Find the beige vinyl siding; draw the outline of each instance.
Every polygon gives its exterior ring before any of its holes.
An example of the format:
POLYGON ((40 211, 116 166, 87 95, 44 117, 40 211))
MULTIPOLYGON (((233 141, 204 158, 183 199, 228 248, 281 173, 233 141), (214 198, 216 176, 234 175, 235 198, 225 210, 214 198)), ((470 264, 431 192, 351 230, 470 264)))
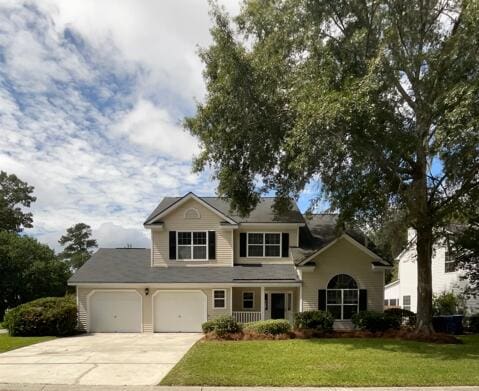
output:
POLYGON ((77 290, 77 307, 78 319, 79 329, 83 331, 87 331, 87 296, 90 291, 90 289, 86 289, 77 287, 76 292, 77 290))
POLYGON ((158 231, 152 230, 152 254, 154 266, 233 266, 233 231, 223 230, 219 223, 223 220, 218 215, 194 200, 190 200, 174 210, 163 219, 164 225, 163 231, 158 231), (216 260, 204 261, 187 261, 169 260, 169 231, 216 231, 216 260), (195 208, 200 215, 200 219, 185 219, 185 212, 191 208, 195 208))
MULTIPOLYGON (((92 291, 111 290, 112 289, 97 287, 99 288, 83 288, 77 287, 78 313, 80 329, 84 331, 88 331, 88 296, 92 291)), ((150 289, 148 295, 145 295, 145 288, 137 288, 135 289, 142 297, 142 312, 143 316, 142 323, 143 332, 153 332, 153 306, 152 297, 158 289, 150 289)), ((230 298, 231 292, 230 288, 225 288, 219 287, 214 289, 226 289, 226 308, 222 309, 214 309, 212 299, 213 289, 197 289, 191 288, 191 290, 201 290, 207 296, 207 319, 213 319, 222 315, 228 315, 231 313, 230 298)), ((125 290, 130 290, 133 288, 125 288, 125 290)), ((121 289, 113 289, 116 291, 121 291, 121 289)), ((161 290, 165 290, 163 287, 161 290)))
POLYGON ((235 258, 235 263, 241 264, 256 263, 293 263, 291 256, 287 257, 240 257, 240 232, 253 233, 267 232, 278 233, 289 233, 289 246, 294 247, 298 246, 298 228, 281 228, 281 224, 278 224, 278 227, 264 228, 240 228, 239 230, 235 230, 234 236, 235 258))
POLYGON ((256 311, 256 312, 261 310, 261 288, 255 287, 233 287, 233 311, 256 311), (254 305, 252 309, 243 309, 243 292, 254 292, 254 305))
POLYGON ((317 265, 314 272, 303 272, 303 310, 314 310, 318 309, 318 290, 327 288, 328 283, 336 274, 347 274, 354 278, 361 289, 367 289, 368 305, 368 310, 383 311, 384 283, 384 271, 372 271, 371 264, 374 258, 362 251, 347 240, 343 238, 337 242, 314 259, 317 265))

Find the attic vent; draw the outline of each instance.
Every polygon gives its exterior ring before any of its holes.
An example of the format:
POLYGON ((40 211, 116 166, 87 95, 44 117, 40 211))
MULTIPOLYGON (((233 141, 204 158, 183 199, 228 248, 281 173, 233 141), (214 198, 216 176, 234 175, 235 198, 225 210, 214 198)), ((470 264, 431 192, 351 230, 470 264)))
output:
POLYGON ((199 219, 201 218, 200 214, 197 209, 193 208, 190 208, 185 211, 184 216, 185 219, 199 219))

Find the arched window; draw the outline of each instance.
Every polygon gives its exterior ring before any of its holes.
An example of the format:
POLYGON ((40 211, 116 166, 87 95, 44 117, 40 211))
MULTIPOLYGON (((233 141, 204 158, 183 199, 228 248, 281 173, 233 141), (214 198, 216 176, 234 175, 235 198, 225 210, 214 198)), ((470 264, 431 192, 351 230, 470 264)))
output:
POLYGON ((359 310, 359 291, 357 283, 351 276, 344 274, 338 274, 329 281, 327 288, 327 294, 326 309, 331 312, 335 319, 342 320, 351 319, 353 314, 357 313, 359 310))
POLYGON ((332 278, 328 284, 328 289, 358 289, 357 283, 356 282, 351 276, 344 274, 339 274, 332 278))

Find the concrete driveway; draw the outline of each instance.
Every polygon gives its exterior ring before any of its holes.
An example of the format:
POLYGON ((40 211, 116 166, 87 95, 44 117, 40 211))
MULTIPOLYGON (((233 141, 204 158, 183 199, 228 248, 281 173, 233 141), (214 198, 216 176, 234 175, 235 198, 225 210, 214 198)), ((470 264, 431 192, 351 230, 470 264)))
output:
POLYGON ((93 385, 156 385, 184 355, 195 342, 201 338, 202 334, 94 334, 63 338, 37 344, 0 354, 0 383, 74 384, 93 385))

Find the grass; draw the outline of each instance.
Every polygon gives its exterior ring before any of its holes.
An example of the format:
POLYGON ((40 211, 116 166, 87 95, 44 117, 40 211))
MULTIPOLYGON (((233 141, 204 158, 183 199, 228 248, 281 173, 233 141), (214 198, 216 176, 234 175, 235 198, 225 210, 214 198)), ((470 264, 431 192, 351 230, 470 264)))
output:
POLYGON ((262 386, 406 386, 479 385, 479 336, 464 336, 462 345, 433 344, 410 341, 403 341, 383 339, 327 339, 264 341, 199 341, 172 370, 162 381, 161 385, 262 386))
POLYGON ((56 338, 54 337, 12 337, 7 334, 0 334, 0 353, 23 347, 41 342, 51 340, 56 338))

